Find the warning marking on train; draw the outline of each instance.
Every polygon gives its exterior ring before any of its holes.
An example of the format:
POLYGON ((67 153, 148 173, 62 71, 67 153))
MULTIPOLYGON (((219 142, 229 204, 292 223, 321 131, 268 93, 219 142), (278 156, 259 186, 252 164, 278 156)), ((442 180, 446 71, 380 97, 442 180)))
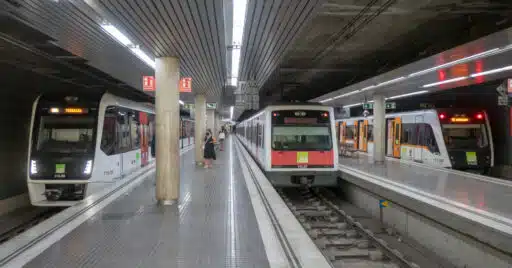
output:
POLYGON ((387 200, 379 200, 379 205, 382 209, 384 207, 388 207, 389 205, 389 201, 387 200))
POLYGON ((308 163, 308 152, 297 152, 297 163, 308 163))

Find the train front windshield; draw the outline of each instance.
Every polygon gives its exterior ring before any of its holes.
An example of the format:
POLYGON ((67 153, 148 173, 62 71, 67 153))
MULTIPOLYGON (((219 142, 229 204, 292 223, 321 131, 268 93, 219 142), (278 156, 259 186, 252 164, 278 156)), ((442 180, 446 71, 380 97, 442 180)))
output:
POLYGON ((37 142, 36 151, 40 152, 55 153, 90 153, 94 151, 94 146, 93 137, 95 125, 95 118, 90 116, 77 116, 55 115, 48 115, 44 116, 41 116, 36 140, 37 142))
POLYGON ((489 140, 487 136, 486 127, 484 124, 465 124, 461 125, 449 124, 443 124, 443 135, 445 139, 445 143, 448 149, 480 149, 485 148, 489 146, 489 140))
POLYGON ((331 129, 329 116, 328 112, 322 111, 298 111, 291 110, 287 111, 274 111, 272 114, 272 149, 279 151, 327 151, 332 149, 331 129))

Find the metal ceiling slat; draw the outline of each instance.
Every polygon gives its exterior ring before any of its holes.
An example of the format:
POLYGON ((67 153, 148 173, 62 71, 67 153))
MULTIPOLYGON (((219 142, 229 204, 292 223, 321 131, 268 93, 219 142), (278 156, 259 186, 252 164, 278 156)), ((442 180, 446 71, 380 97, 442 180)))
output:
MULTIPOLYGON (((290 38, 288 38, 286 44, 285 42, 276 56, 277 62, 279 62, 284 56, 284 54, 294 40, 298 35, 302 27, 306 25, 307 21, 311 19, 311 16, 314 12, 315 8, 318 8, 318 0, 311 0, 301 13, 299 18, 294 25, 295 26, 292 30, 292 34, 290 38)), ((264 82, 275 68, 277 65, 276 63, 271 69, 270 65, 266 72, 264 71, 261 79, 263 80, 262 83, 264 82)))
MULTIPOLYGON (((217 19, 218 13, 216 13, 215 3, 220 1, 206 1, 206 9, 209 14, 206 18, 208 20, 208 24, 210 29, 210 34, 212 41, 212 49, 213 54, 211 55, 211 59, 216 67, 217 86, 221 91, 223 82, 225 78, 221 70, 225 69, 225 65, 221 65, 223 63, 218 61, 222 59, 222 54, 219 47, 221 45, 219 39, 220 37, 224 38, 224 31, 217 26, 217 19)), ((218 92, 219 97, 222 92, 218 92)))
POLYGON ((218 96, 220 94, 219 90, 219 86, 218 82, 220 81, 220 77, 217 76, 218 72, 216 71, 219 67, 214 59, 216 55, 215 54, 214 42, 212 35, 212 29, 208 18, 211 14, 210 15, 208 11, 208 7, 203 0, 202 5, 196 1, 196 4, 200 5, 199 11, 201 15, 200 14, 200 19, 204 35, 205 33, 207 47, 204 51, 210 64, 213 66, 212 72, 212 76, 218 79, 215 79, 217 83, 213 84, 217 87, 214 88, 218 96))
POLYGON ((261 11, 261 16, 258 23, 256 27, 257 30, 255 34, 253 43, 255 44, 255 49, 252 50, 247 60, 248 63, 250 63, 250 68, 246 71, 249 75, 253 75, 257 78, 257 74, 253 68, 257 66, 256 55, 260 53, 257 53, 262 50, 262 44, 264 44, 263 37, 267 28, 268 23, 270 20, 270 12, 273 1, 270 5, 268 1, 263 5, 263 9, 261 11))
MULTIPOLYGON (((257 73, 261 75, 268 67, 270 63, 272 66, 272 59, 275 63, 278 53, 281 49, 285 40, 289 38, 291 30, 296 23, 297 23, 297 19, 300 14, 298 11, 302 10, 303 6, 305 6, 305 1, 301 1, 298 5, 294 5, 292 1, 284 5, 286 11, 284 16, 283 14, 282 21, 277 25, 282 26, 278 28, 278 37, 269 51, 268 56, 263 59, 264 62, 259 66, 258 65, 257 73), (293 11, 292 9, 291 13, 289 7, 294 6, 293 11)), ((258 77, 259 79, 262 77, 258 77)))
POLYGON ((192 15, 188 6, 183 7, 182 3, 178 2, 173 4, 168 9, 169 12, 182 11, 177 13, 170 13, 171 17, 174 15, 174 17, 178 18, 174 28, 178 34, 180 42, 184 47, 183 51, 193 50, 194 55, 189 55, 185 60, 196 61, 195 68, 191 70, 193 75, 192 78, 196 77, 200 74, 205 77, 204 83, 197 93, 207 93, 212 82, 207 71, 208 67, 205 61, 205 59, 200 50, 201 47, 200 42, 199 31, 196 25, 193 21, 188 20, 192 15), (189 32, 182 30, 184 29, 189 29, 189 32), (193 43, 192 47, 187 45, 193 43), (190 35, 186 38, 181 37, 190 35), (175 8, 176 6, 180 8, 175 8))
MULTIPOLYGON (((125 13, 121 12, 116 8, 115 3, 112 3, 111 0, 104 0, 100 1, 102 8, 106 10, 111 16, 113 20, 109 22, 121 27, 125 32, 125 34, 129 35, 131 38, 135 38, 139 40, 142 44, 145 47, 152 50, 152 53, 162 53, 163 50, 164 49, 158 46, 157 47, 146 39, 140 39, 141 33, 140 34, 141 29, 137 29, 133 23, 125 16, 125 13)), ((115 1, 117 0, 112 0, 115 1)))
POLYGON ((132 29, 135 29, 134 33, 137 40, 148 40, 150 47, 147 48, 151 49, 153 54, 157 55, 166 53, 165 44, 155 41, 156 37, 154 32, 152 31, 152 27, 147 25, 144 21, 145 21, 137 11, 133 10, 126 0, 107 0, 106 2, 112 3, 112 8, 124 19, 121 25, 115 25, 123 30, 123 25, 130 25, 132 29))
MULTIPOLYGON (((172 13, 175 9, 175 8, 171 6, 169 1, 156 1, 160 14, 167 27, 164 27, 166 30, 169 38, 174 45, 176 49, 177 53, 181 59, 181 65, 186 66, 187 73, 186 75, 193 77, 194 81, 194 88, 205 88, 207 84, 207 80, 204 73, 201 75, 197 75, 195 71, 198 71, 188 67, 190 62, 190 66, 199 66, 198 61, 198 57, 191 56, 193 55, 191 54, 198 55, 196 51, 189 52, 184 46, 188 45, 180 41, 181 39, 180 34, 176 29, 175 23, 169 19, 172 17, 178 17, 172 13), (189 60, 182 60, 187 59, 189 60)), ((194 48, 197 46, 193 45, 191 46, 194 48)), ((181 20, 177 19, 178 23, 181 20)))
POLYGON ((220 57, 216 57, 217 61, 219 62, 219 66, 221 66, 218 71, 222 80, 220 81, 222 90, 223 88, 227 77, 226 62, 226 53, 227 49, 226 44, 226 40, 224 22, 224 18, 223 1, 215 1, 214 7, 214 11, 215 17, 214 24, 217 29, 218 35, 216 36, 217 40, 215 43, 217 48, 217 52, 220 57))
POLYGON ((239 80, 245 81, 247 80, 251 80, 250 74, 247 72, 249 71, 247 67, 248 59, 253 50, 257 48, 254 40, 256 35, 257 29, 259 25, 261 16, 261 12, 263 4, 263 1, 248 1, 251 3, 255 3, 255 6, 252 8, 253 12, 250 17, 246 18, 246 22, 250 21, 251 23, 246 35, 244 29, 244 34, 241 53, 241 62, 240 66, 241 72, 239 80))
POLYGON ((273 30, 275 28, 276 22, 278 18, 278 11, 281 9, 283 1, 279 0, 272 1, 271 9, 269 13, 269 19, 266 24, 264 31, 264 36, 262 37, 263 43, 262 47, 257 52, 255 58, 254 57, 255 66, 259 66, 262 62, 265 56, 268 51, 268 47, 276 37, 273 30))
MULTIPOLYGON (((197 1, 189 0, 191 1, 187 1, 188 9, 192 14, 190 18, 191 20, 190 22, 194 24, 196 28, 200 28, 200 33, 204 33, 204 27, 202 27, 202 24, 200 20, 200 16, 197 11, 198 11, 198 6, 196 2, 197 1)), ((208 55, 205 54, 205 46, 207 46, 207 42, 205 39, 204 35, 199 35, 199 44, 200 42, 199 51, 200 51, 202 55, 200 56, 206 61, 205 65, 207 68, 207 72, 209 75, 209 77, 213 77, 212 74, 212 69, 214 68, 207 59, 208 55)), ((212 86, 213 90, 216 90, 213 87, 215 84, 215 82, 211 80, 211 82, 210 86, 212 86)), ((208 90, 206 93, 207 96, 211 96, 210 92, 208 90)), ((183 32, 187 29, 182 29, 183 32)))

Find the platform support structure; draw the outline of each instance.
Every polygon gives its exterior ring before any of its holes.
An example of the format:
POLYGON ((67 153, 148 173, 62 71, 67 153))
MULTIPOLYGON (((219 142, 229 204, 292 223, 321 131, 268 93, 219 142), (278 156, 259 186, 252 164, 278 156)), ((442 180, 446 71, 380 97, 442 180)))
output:
POLYGON ((194 110, 195 118, 195 160, 197 165, 202 165, 204 161, 203 155, 203 151, 202 147, 206 129, 206 100, 205 95, 199 94, 195 96, 195 112, 194 110))
POLYGON ((156 180, 156 198, 159 203, 163 205, 170 205, 176 202, 179 197, 180 171, 179 146, 179 131, 180 119, 179 96, 179 59, 171 57, 156 58, 155 80, 156 88, 156 180))
POLYGON ((374 95, 374 118, 373 127, 374 125, 373 132, 374 140, 373 159, 375 163, 383 163, 385 159, 385 133, 386 129, 385 112, 386 114, 385 105, 385 100, 384 96, 380 95, 374 95))

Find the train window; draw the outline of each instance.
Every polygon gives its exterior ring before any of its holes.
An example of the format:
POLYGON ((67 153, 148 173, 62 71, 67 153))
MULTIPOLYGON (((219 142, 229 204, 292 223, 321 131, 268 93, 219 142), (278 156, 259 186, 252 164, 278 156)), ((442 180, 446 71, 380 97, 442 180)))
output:
POLYGON ((129 114, 130 130, 131 144, 131 148, 132 150, 139 149, 140 147, 140 131, 139 112, 137 111, 130 111, 129 114))
POLYGON ((345 134, 346 139, 354 139, 355 137, 355 126, 353 125, 349 126, 346 126, 345 134))
POLYGON ((107 155, 113 155, 117 153, 116 125, 117 109, 114 107, 107 107, 105 112, 102 135, 101 144, 100 149, 107 155))
POLYGON ((372 141, 374 140, 373 133, 373 125, 368 125, 367 128, 367 139, 368 141, 372 141))
POLYGON ((402 144, 416 145, 416 141, 414 133, 415 133, 415 125, 417 124, 402 124, 402 128, 401 143, 402 144))
POLYGON ((130 122, 128 118, 128 109, 118 108, 117 115, 117 126, 118 148, 118 152, 121 153, 126 152, 131 150, 130 124, 130 122))
POLYGON ((435 138, 435 136, 431 125, 425 124, 421 124, 424 126, 423 129, 424 130, 422 143, 421 145, 427 146, 428 149, 433 153, 440 153, 439 148, 435 138))

